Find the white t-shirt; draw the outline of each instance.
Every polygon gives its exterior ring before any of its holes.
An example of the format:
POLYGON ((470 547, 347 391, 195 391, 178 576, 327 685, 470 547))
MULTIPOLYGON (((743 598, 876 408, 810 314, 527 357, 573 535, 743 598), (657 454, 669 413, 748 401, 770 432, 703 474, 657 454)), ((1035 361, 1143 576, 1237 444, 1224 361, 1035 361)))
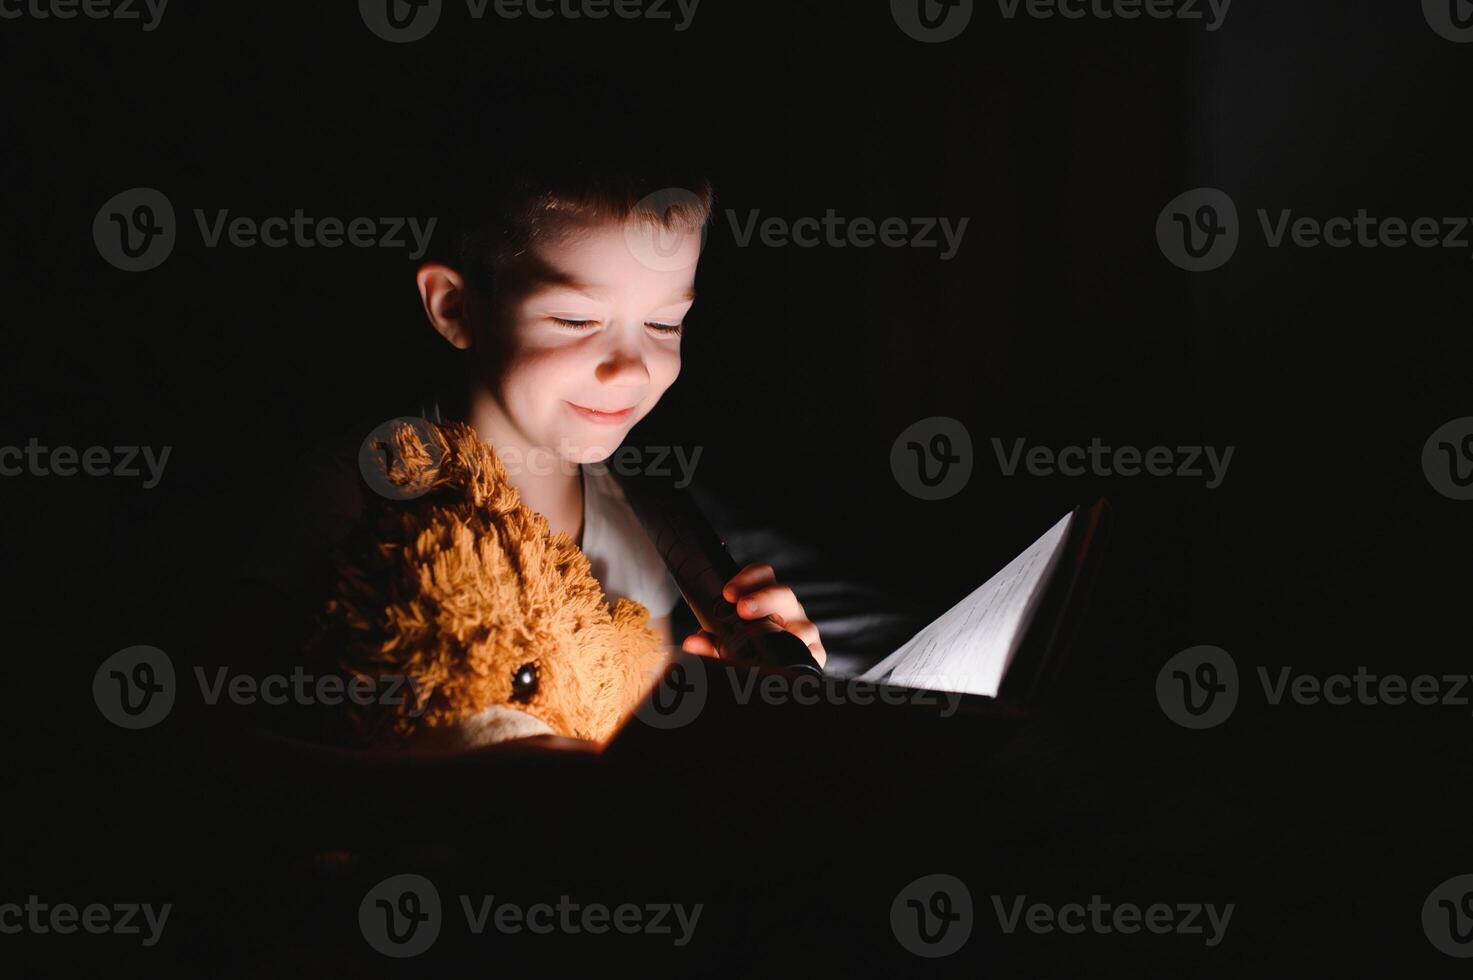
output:
POLYGON ((616 478, 606 467, 589 468, 580 466, 584 495, 584 517, 581 548, 589 559, 592 573, 602 586, 610 606, 621 596, 638 601, 648 609, 652 620, 668 615, 681 595, 665 564, 628 503, 616 478))

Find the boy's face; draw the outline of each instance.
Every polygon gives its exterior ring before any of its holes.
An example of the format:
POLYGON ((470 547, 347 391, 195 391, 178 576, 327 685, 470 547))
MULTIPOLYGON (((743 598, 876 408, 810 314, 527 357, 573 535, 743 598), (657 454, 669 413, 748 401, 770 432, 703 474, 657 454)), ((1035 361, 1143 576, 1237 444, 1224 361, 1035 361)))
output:
POLYGON ((545 236, 534 248, 530 266, 538 270, 522 285, 496 298, 501 329, 505 331, 497 393, 503 420, 526 449, 547 449, 566 462, 589 463, 608 458, 675 380, 680 370, 680 325, 693 303, 695 273, 701 246, 700 231, 673 231, 632 221, 571 224, 564 234, 545 236))

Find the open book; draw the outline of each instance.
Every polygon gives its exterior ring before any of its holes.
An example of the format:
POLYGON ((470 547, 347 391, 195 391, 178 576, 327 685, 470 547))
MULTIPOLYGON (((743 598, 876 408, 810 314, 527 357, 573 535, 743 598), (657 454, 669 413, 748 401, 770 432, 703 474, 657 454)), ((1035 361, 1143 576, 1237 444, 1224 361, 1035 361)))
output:
MULTIPOLYGON (((947 710, 958 708, 1006 720, 1026 711, 1053 682, 1084 610, 1085 601, 1102 556, 1109 520, 1109 507, 1103 499, 1088 507, 1076 507, 985 583, 858 679, 890 688, 946 692, 947 710)), ((649 758, 648 738, 679 732, 697 719, 717 742, 665 738, 660 753, 700 750, 690 758, 691 771, 701 771, 714 744, 727 745, 732 732, 742 731, 741 745, 750 747, 759 736, 770 749, 791 753, 806 745, 816 752, 839 730, 849 733, 834 744, 881 744, 871 740, 905 739, 911 714, 854 712, 838 707, 847 697, 802 700, 796 696, 798 683, 807 676, 780 664, 691 656, 678 658, 630 717, 643 723, 624 725, 610 742, 611 756, 649 758), (778 685, 775 698, 751 696, 769 690, 759 672, 788 673, 792 686, 778 685), (816 719, 810 707, 790 711, 792 704, 835 706, 836 714, 816 719)), ((708 606, 707 618, 719 625, 719 614, 711 614, 727 572, 706 573, 715 565, 732 561, 723 544, 689 499, 652 488, 642 476, 630 499, 690 603, 708 606)), ((917 706, 936 705, 935 699, 914 699, 917 706)))
POLYGON ((1077 506, 991 578, 857 679, 897 686, 1023 700, 1036 696, 1052 679, 1079 618, 1102 549, 1108 514, 1104 499, 1087 508, 1077 506))

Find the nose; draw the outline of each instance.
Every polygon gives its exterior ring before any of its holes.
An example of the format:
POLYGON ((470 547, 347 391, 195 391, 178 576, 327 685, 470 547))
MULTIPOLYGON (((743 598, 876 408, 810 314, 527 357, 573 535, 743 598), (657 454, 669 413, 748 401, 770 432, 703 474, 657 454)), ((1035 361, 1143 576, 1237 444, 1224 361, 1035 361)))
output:
POLYGON ((455 747, 473 748, 533 735, 556 734, 548 723, 528 713, 506 705, 493 705, 460 722, 456 734, 445 738, 446 742, 457 741, 461 744, 455 747))
POLYGON ((650 375, 642 354, 636 346, 623 342, 615 342, 607 352, 596 369, 596 376, 600 383, 617 386, 636 387, 647 385, 650 380, 650 375))

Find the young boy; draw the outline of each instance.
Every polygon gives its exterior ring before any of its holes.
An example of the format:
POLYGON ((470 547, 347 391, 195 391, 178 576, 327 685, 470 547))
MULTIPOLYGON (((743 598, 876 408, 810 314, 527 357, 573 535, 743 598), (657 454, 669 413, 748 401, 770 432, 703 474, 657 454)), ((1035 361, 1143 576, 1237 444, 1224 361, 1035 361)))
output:
MULTIPOLYGON (((442 406, 468 423, 495 448, 523 501, 580 545, 609 597, 628 596, 649 608, 653 626, 671 643, 670 614, 679 593, 607 468, 583 469, 612 455, 634 425, 650 411, 679 375, 682 324, 695 299, 694 279, 713 199, 709 181, 664 174, 553 167, 507 179, 484 209, 472 217, 443 261, 425 262, 415 276, 426 315, 440 335, 464 354, 466 373, 461 389, 442 406)), ((728 581, 723 594, 746 620, 770 616, 806 643, 821 666, 827 658, 819 633, 791 589, 777 582, 771 565, 754 562, 728 581)), ((715 638, 703 632, 684 638, 683 650, 703 655, 719 655, 715 638)))

